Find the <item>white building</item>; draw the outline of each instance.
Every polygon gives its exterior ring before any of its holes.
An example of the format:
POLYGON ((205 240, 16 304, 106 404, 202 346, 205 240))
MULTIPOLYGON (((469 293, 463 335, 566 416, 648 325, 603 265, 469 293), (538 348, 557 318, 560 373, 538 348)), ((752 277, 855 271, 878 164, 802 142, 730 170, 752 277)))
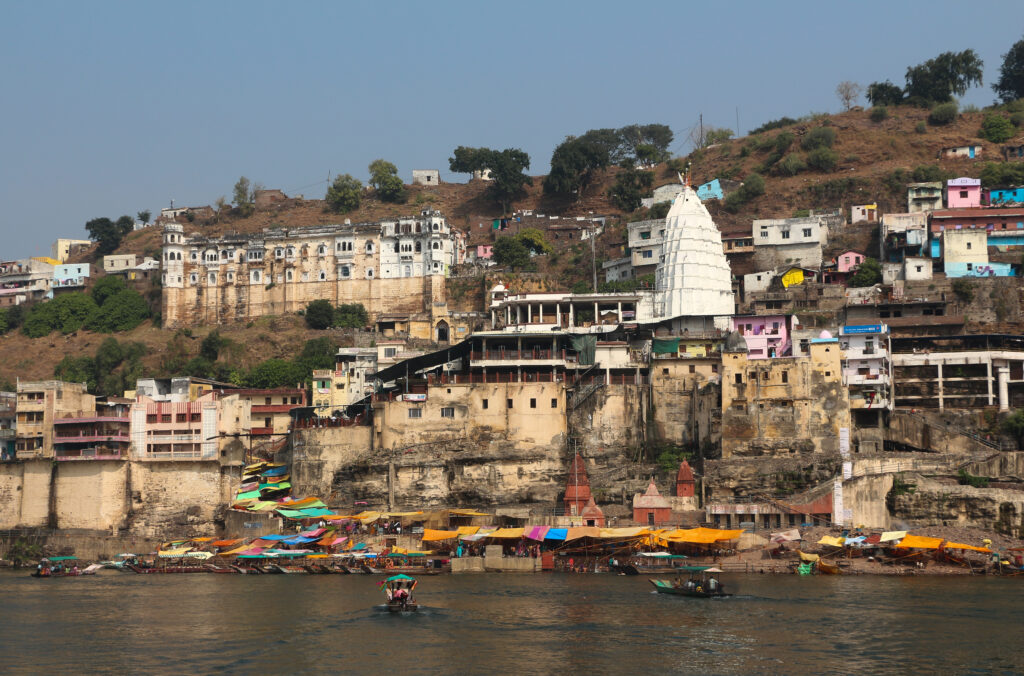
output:
POLYGON ((636 276, 653 273, 661 257, 666 223, 665 219, 653 219, 651 220, 638 221, 627 224, 628 240, 632 267, 636 276))
POLYGON ((435 186, 440 184, 440 177, 439 170, 434 169, 424 170, 414 170, 412 172, 412 183, 415 185, 435 186))
POLYGON ((649 208, 656 204, 673 201, 677 195, 681 194, 683 186, 677 182, 660 186, 654 189, 650 198, 641 198, 641 207, 649 208))
POLYGON ((606 282, 611 282, 628 280, 634 277, 632 261, 630 257, 623 257, 625 258, 615 259, 602 263, 602 268, 604 272, 606 282))
MULTIPOLYGON (((891 363, 888 326, 882 323, 871 325, 851 325, 843 326, 840 331, 840 347, 844 351, 843 372, 844 381, 849 388, 851 409, 881 411, 893 409, 893 402, 891 391, 891 363)), ((862 418, 864 414, 854 413, 862 418)))
POLYGON ((764 219, 754 220, 752 225, 755 254, 755 264, 762 269, 770 269, 790 264, 815 269, 822 265, 822 248, 827 242, 827 229, 822 227, 820 220, 816 217, 782 219, 764 219))
POLYGON ((724 252, 720 233, 709 213, 692 188, 687 184, 674 201, 666 219, 663 249, 656 271, 656 299, 655 308, 656 320, 675 320, 682 317, 727 317, 735 312, 731 270, 724 252))

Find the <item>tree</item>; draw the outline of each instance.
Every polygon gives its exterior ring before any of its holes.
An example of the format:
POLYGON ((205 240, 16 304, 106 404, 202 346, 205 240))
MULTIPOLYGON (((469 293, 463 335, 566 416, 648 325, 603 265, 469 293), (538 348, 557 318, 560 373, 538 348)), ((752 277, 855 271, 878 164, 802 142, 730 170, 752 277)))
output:
POLYGON ((406 201, 407 195, 404 184, 398 175, 397 167, 392 163, 382 159, 377 159, 370 163, 368 169, 370 173, 369 183, 375 190, 379 199, 384 202, 395 203, 402 203, 406 201))
POLYGON ((122 277, 118 275, 107 275, 96 280, 89 292, 97 306, 102 306, 105 301, 110 297, 118 293, 127 289, 127 287, 122 277))
POLYGON ((301 351, 295 362, 302 367, 305 374, 304 378, 309 376, 314 369, 334 369, 338 345, 329 335, 305 341, 301 351))
POLYGON ((841 81, 836 88, 836 94, 843 106, 844 110, 849 111, 860 97, 864 90, 862 86, 857 83, 850 81, 841 81))
POLYGON ((330 302, 324 299, 313 300, 306 308, 305 315, 305 321, 308 326, 315 330, 323 330, 328 328, 333 325, 334 317, 334 309, 330 302))
POLYGON ((363 304, 358 303, 340 305, 335 309, 333 322, 335 326, 342 328, 361 328, 366 327, 369 323, 369 316, 363 304))
POLYGON ((246 386, 254 388, 267 389, 280 387, 293 386, 304 381, 306 377, 303 367, 295 362, 282 359, 268 359, 254 366, 244 378, 246 386))
POLYGON ((919 65, 908 67, 905 75, 906 85, 905 91, 908 99, 923 103, 952 101, 954 94, 962 97, 972 85, 982 85, 983 62, 971 48, 961 52, 945 52, 919 65))
POLYGON ((151 216, 151 212, 148 210, 143 210, 138 212, 137 212, 136 216, 139 221, 145 224, 149 223, 151 216))
POLYGON ((530 227, 522 229, 516 237, 527 249, 536 254, 552 254, 553 248, 546 239, 543 231, 537 228, 530 227))
POLYGON ((1018 409, 1003 420, 1000 426, 1003 432, 1013 437, 1017 440, 1018 448, 1020 448, 1023 440, 1024 442, 1024 409, 1018 409))
POLYGON ((801 141, 801 146, 805 151, 810 151, 820 147, 824 147, 831 148, 834 143, 836 136, 835 131, 829 127, 817 127, 806 134, 801 141))
POLYGON ((814 169, 823 172, 830 172, 834 170, 838 163, 839 157, 838 153, 830 148, 823 147, 819 147, 807 154, 807 165, 814 169))
POLYGON ((329 209, 337 213, 347 213, 359 208, 361 199, 362 185, 360 181, 348 174, 344 174, 337 177, 326 193, 325 200, 329 209))
POLYGON ((870 258, 865 258, 859 265, 854 275, 849 278, 849 286, 858 288, 871 286, 880 282, 882 278, 880 264, 876 259, 870 258))
POLYGON ((53 374, 56 379, 66 382, 79 383, 85 383, 90 392, 95 390, 96 384, 96 366, 93 358, 86 356, 78 357, 67 355, 55 366, 53 374))
POLYGON ((675 136, 669 126, 662 124, 654 124, 638 125, 634 124, 623 127, 617 130, 620 152, 625 155, 630 155, 637 160, 644 160, 652 162, 662 162, 669 158, 668 148, 675 136))
POLYGON ((475 148, 463 146, 458 146, 453 152, 453 157, 449 158, 449 169, 454 173, 467 173, 469 174, 486 169, 485 162, 487 154, 493 151, 487 148, 475 148))
POLYGON ((903 102, 904 94, 901 88, 887 80, 883 82, 876 82, 872 83, 867 87, 866 94, 867 98, 872 105, 877 106, 881 106, 898 105, 903 102))
POLYGON ((252 200, 251 187, 249 179, 245 176, 241 176, 234 186, 233 191, 233 203, 240 208, 250 204, 252 200))
POLYGON ((995 92, 1005 104, 1015 100, 1024 98, 1024 38, 1011 46, 1010 50, 1002 56, 1003 60, 999 77, 992 87, 995 92))
POLYGON ((611 159, 607 146, 594 137, 588 138, 586 134, 583 138, 570 136, 554 150, 551 160, 551 168, 543 184, 545 194, 569 195, 582 192, 592 181, 596 172, 609 166, 611 159))
POLYGON ((642 171, 630 168, 619 173, 613 186, 609 189, 608 194, 612 202, 621 209, 628 212, 634 211, 640 207, 642 198, 649 194, 653 185, 654 173, 649 171, 642 171))
POLYGON ((222 337, 218 330, 214 329, 202 341, 200 347, 200 356, 212 362, 216 361, 222 348, 226 345, 228 341, 222 337))
POLYGON ((149 307, 142 295, 133 289, 125 289, 107 298, 89 323, 87 327, 101 332, 122 331, 127 331, 135 328, 150 316, 149 307))
POLYGON ((695 149, 700 149, 721 143, 729 139, 733 136, 733 130, 726 128, 709 127, 696 128, 691 132, 690 137, 691 143, 695 149))
POLYGON ((647 214, 648 218, 653 219, 661 219, 667 216, 671 208, 672 203, 669 201, 662 202, 652 205, 647 214))
POLYGON ((493 248, 493 258, 496 264, 507 266, 513 269, 522 269, 530 266, 531 261, 529 249, 520 241, 516 237, 505 236, 497 238, 493 248))
POLYGON ((979 132, 979 136, 994 143, 1001 143, 1013 137, 1016 131, 1014 126, 1009 119, 998 114, 986 114, 979 132))
POLYGON ((29 312, 22 327, 23 333, 32 339, 45 336, 55 330, 60 330, 66 334, 75 332, 92 322, 98 312, 98 307, 89 295, 82 293, 69 293, 57 297, 51 301, 34 305, 29 312))
POLYGON ((947 124, 955 120, 959 114, 957 102, 952 101, 944 103, 938 104, 931 109, 928 119, 929 123, 936 125, 942 125, 947 124))
POLYGON ((494 200, 501 204, 503 213, 508 213, 510 209, 512 200, 521 193, 524 185, 532 185, 534 180, 523 172, 530 167, 530 158, 527 153, 517 148, 512 148, 499 151, 492 151, 485 159, 485 164, 483 168, 490 170, 492 180, 488 189, 491 196, 494 200))
POLYGON ((134 220, 129 216, 122 216, 116 223, 107 217, 93 219, 86 223, 85 227, 91 240, 98 242, 97 255, 106 255, 115 251, 120 245, 124 237, 134 229, 134 220))

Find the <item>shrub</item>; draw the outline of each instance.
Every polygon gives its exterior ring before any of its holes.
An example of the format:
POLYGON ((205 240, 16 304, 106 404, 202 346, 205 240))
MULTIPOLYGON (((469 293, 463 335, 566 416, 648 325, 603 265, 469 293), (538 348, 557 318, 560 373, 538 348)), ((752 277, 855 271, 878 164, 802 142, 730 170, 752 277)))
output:
POLYGON ((944 174, 941 168, 936 165, 920 165, 912 171, 912 177, 914 182, 933 182, 943 180, 944 174))
POLYGON ((308 327, 315 330, 323 330, 328 328, 333 324, 334 316, 334 309, 329 301, 323 299, 319 299, 311 302, 306 308, 305 315, 305 321, 308 327))
POLYGON ((1018 99, 1008 103, 1004 105, 1005 110, 1012 113, 1019 112, 1024 112, 1024 99, 1018 99))
POLYGON ((1015 130, 1013 125, 1009 119, 997 114, 987 114, 984 119, 980 130, 979 131, 979 136, 994 143, 1001 143, 1011 138, 1014 134, 1015 130))
POLYGON ((875 122, 879 122, 883 121, 888 118, 888 111, 886 106, 880 105, 881 106, 876 106, 871 109, 870 116, 871 121, 875 122))
POLYGON ((1017 113, 1012 113, 1009 119, 1011 123, 1015 126, 1020 127, 1024 122, 1024 112, 1015 112, 1017 113))
POLYGON ((919 134, 925 134, 927 130, 926 122, 922 121, 917 123, 915 127, 915 132, 919 134))
POLYGON ((776 136, 774 142, 774 147, 777 153, 784 154, 790 147, 795 139, 795 136, 789 132, 783 132, 776 136))
POLYGON ((823 147, 819 147, 808 154, 807 160, 807 164, 812 168, 822 172, 830 172, 834 170, 838 163, 838 153, 830 148, 823 147))
POLYGON ((929 123, 936 125, 944 125, 954 121, 958 117, 959 109, 957 103, 953 102, 938 104, 932 108, 928 118, 929 123))
POLYGON ((755 173, 748 176, 741 187, 741 190, 746 193, 749 198, 757 197, 764 194, 765 190, 765 183, 764 178, 755 173))
POLYGON ((771 121, 765 123, 759 127, 750 131, 750 135, 758 134, 767 131, 796 124, 799 120, 784 116, 784 117, 771 121))
POLYGON ((836 137, 836 133, 833 129, 825 127, 819 127, 812 130, 804 136, 801 142, 801 147, 805 150, 810 151, 822 147, 831 148, 834 143, 836 137))
POLYGON ((363 328, 369 324, 369 319, 368 314, 362 303, 354 303, 352 304, 343 304, 337 307, 334 312, 334 326, 345 328, 363 328))
POLYGON ((974 296, 972 283, 967 278, 958 278, 952 282, 951 287, 956 296, 964 303, 972 303, 974 296))
POLYGON ((787 176, 794 176, 807 168, 807 164, 799 154, 794 153, 786 156, 775 166, 775 172, 780 175, 787 176))

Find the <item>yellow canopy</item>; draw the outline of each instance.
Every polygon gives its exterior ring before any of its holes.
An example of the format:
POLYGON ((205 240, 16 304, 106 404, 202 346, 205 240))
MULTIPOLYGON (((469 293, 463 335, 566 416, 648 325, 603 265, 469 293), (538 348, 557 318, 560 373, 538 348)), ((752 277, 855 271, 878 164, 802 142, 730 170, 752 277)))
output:
POLYGON ((248 506, 248 511, 270 511, 280 506, 280 504, 274 501, 261 501, 257 500, 248 506))
POLYGON ((432 542, 453 539, 459 536, 460 534, 458 530, 450 531, 427 529, 425 527, 422 539, 423 542, 432 542))
POLYGON ((880 543, 882 543, 899 540, 903 538, 907 535, 907 531, 893 531, 883 532, 880 538, 880 543))
POLYGON ((842 536, 823 536, 818 542, 817 544, 832 546, 837 547, 843 547, 845 540, 842 536))
POLYGON ((490 514, 483 513, 470 509, 449 509, 449 515, 462 516, 474 517, 481 516, 490 516, 490 514))
POLYGON ((250 507, 253 503, 258 501, 254 498, 246 498, 248 499, 238 500, 232 503, 231 508, 240 509, 246 509, 250 507))
POLYGON ((809 562, 816 562, 820 559, 819 555, 815 554, 806 553, 802 551, 798 551, 799 554, 802 561, 809 562))
POLYGON ((373 511, 364 511, 352 517, 359 520, 364 523, 369 523, 378 520, 383 515, 379 512, 373 511))
POLYGON ((646 536, 650 534, 650 530, 643 527, 624 527, 620 528, 600 528, 600 538, 625 538, 646 536))
POLYGON ((724 530, 699 527, 694 529, 682 530, 677 529, 664 534, 662 538, 670 542, 698 544, 708 544, 736 539, 744 532, 742 529, 732 530, 724 530))
POLYGON ((328 558, 328 554, 307 554, 305 558, 310 559, 323 559, 328 558))
POLYGON ((481 528, 478 526, 461 526, 456 531, 460 537, 462 536, 473 535, 477 533, 481 528))
POLYGON ((213 540, 215 538, 211 537, 199 537, 197 538, 192 538, 193 543, 194 542, 208 542, 213 540))
POLYGON ((943 542, 943 538, 937 538, 913 535, 907 534, 896 547, 903 548, 938 549, 943 542))
POLYGON ((523 537, 525 532, 525 528, 501 528, 489 534, 487 537, 503 539, 515 539, 523 537))
POLYGON ((947 542, 943 547, 946 549, 954 549, 975 551, 985 553, 992 553, 991 549, 985 547, 981 547, 965 544, 947 542))
POLYGON ((428 555, 433 554, 433 550, 413 550, 400 547, 395 547, 391 549, 391 552, 395 554, 414 555, 428 555))
POLYGON ((249 549, 251 545, 244 544, 231 550, 218 553, 221 556, 230 556, 238 554, 249 549))
POLYGON ((184 556, 187 552, 191 551, 192 547, 183 547, 181 548, 158 551, 158 556, 162 558, 171 558, 184 556))
POLYGON ((567 535, 564 541, 569 541, 586 537, 600 537, 601 533, 601 528, 590 526, 585 526, 583 527, 571 527, 567 529, 567 535))
POLYGON ((253 464, 249 465, 244 468, 244 473, 250 473, 255 472, 267 467, 267 463, 263 462, 253 464))
POLYGON ((423 511, 410 511, 408 512, 392 512, 382 513, 381 516, 388 518, 396 518, 414 516, 423 514, 423 511))
POLYGON ((321 517, 325 520, 332 521, 354 519, 357 517, 345 515, 325 515, 321 517))

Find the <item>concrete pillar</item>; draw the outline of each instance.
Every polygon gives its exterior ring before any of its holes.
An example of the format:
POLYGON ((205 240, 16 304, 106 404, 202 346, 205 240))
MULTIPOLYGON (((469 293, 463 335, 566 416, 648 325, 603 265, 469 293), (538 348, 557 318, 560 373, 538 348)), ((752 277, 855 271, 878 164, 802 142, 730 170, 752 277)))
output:
POLYGON ((598 302, 594 302, 594 326, 600 325, 599 305, 598 302))
POLYGON ((543 303, 540 303, 538 307, 539 315, 539 321, 540 323, 544 323, 543 303))
POLYGON ((991 406, 994 402, 993 399, 993 395, 992 362, 990 354, 986 359, 987 377, 987 405, 991 406))
POLYGON ((943 378, 943 366, 940 362, 937 366, 938 390, 938 402, 940 411, 944 409, 944 405, 943 378))
POLYGON ((528 304, 527 307, 527 319, 528 323, 532 322, 532 304, 528 304))
POLYGON ((622 303, 618 301, 617 306, 617 312, 618 322, 621 324, 623 320, 622 313, 622 303))
POLYGON ((562 321, 561 308, 560 304, 556 304, 556 324, 561 328, 562 321))
POLYGON ((1009 373, 1010 369, 1008 364, 1000 364, 997 368, 999 407, 999 411, 1009 411, 1009 406, 1008 387, 1009 373))
POLYGON ((569 323, 570 327, 575 326, 574 311, 574 306, 570 302, 569 309, 569 323))

